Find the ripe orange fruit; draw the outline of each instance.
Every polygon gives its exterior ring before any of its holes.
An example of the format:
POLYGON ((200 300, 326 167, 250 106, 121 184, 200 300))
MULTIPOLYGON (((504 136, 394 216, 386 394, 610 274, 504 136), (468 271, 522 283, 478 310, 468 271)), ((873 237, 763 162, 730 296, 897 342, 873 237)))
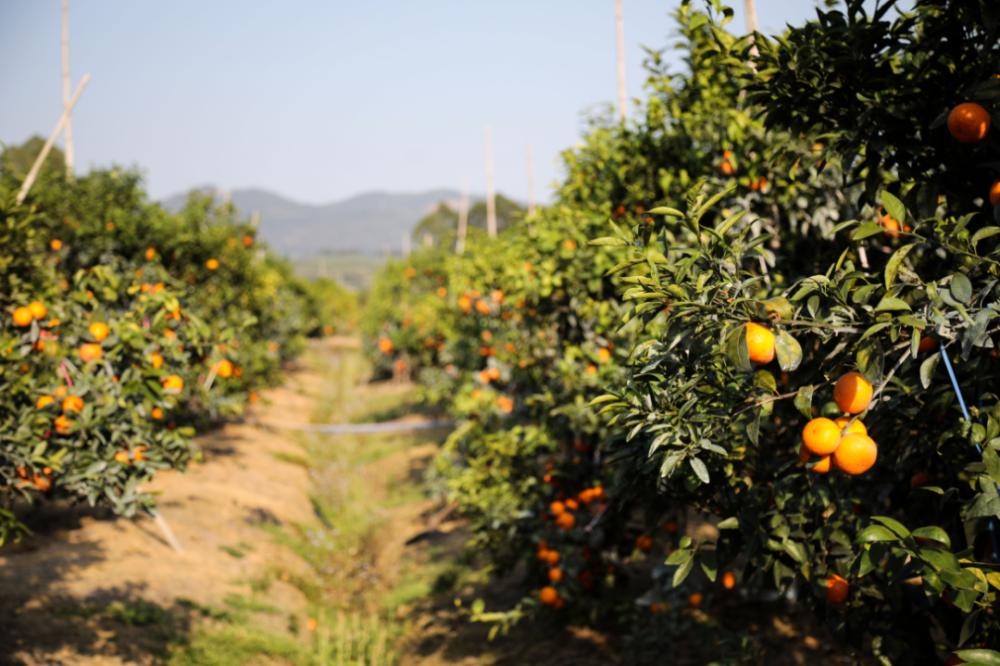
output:
POLYGON ((663 524, 663 528, 672 535, 676 535, 678 530, 675 522, 671 521, 667 521, 663 524))
POLYGON ((104 322, 95 322, 89 326, 88 330, 93 337, 100 343, 109 335, 110 331, 109 327, 104 322))
POLYGON ((512 399, 508 397, 504 396, 497 397, 497 404, 503 412, 508 414, 512 413, 514 404, 512 399))
POLYGON ((313 632, 318 628, 318 623, 316 619, 310 616, 307 620, 307 627, 308 631, 313 632))
POLYGON ((66 416, 62 415, 55 419, 54 423, 57 433, 62 434, 68 434, 69 431, 72 425, 72 423, 66 416))
POLYGON ((67 392, 67 388, 64 386, 58 386, 54 392, 54 393, 56 397, 61 397, 65 396, 67 392))
POLYGON ((877 446, 873 440, 865 435, 853 433, 844 437, 835 451, 832 455, 834 465, 843 472, 852 475, 862 474, 873 466, 877 458, 877 446))
POLYGON ((733 589, 736 584, 735 575, 731 572, 726 572, 723 577, 723 586, 727 589, 733 589))
POLYGON ((550 581, 554 583, 558 583, 562 581, 563 575, 562 570, 557 567, 549 569, 548 576, 550 581))
POLYGON ((697 609, 701 604, 703 600, 703 595, 700 593, 695 592, 689 596, 689 606, 692 608, 697 609))
POLYGON ((887 214, 886 214, 881 217, 880 222, 881 226, 888 230, 884 232, 886 237, 891 238, 898 238, 900 226, 899 222, 887 214))
POLYGON ((838 407, 843 411, 849 414, 857 414, 867 409, 871 401, 873 390, 872 386, 859 372, 849 372, 838 379, 834 389, 834 399, 838 407))
POLYGON ((539 597, 542 603, 549 606, 553 606, 559 599, 559 595, 556 589, 547 585, 540 592, 539 597))
POLYGON ((775 335, 768 329, 755 323, 750 322, 745 325, 746 329, 746 337, 750 360, 753 364, 762 365, 769 363, 774 359, 775 353, 775 335))
POLYGON ((720 170, 726 175, 732 175, 734 171, 734 168, 730 162, 726 161, 720 165, 720 170))
POLYGON ((176 391, 178 392, 183 389, 184 384, 182 379, 177 375, 170 375, 162 380, 163 388, 169 391, 176 391))
POLYGON ((156 407, 151 410, 151 417, 156 420, 160 420, 163 416, 163 412, 161 408, 156 407))
POLYGON ((855 433, 865 435, 867 435, 867 429, 864 423, 860 420, 853 421, 848 428, 848 424, 852 419, 849 417, 840 417, 834 421, 841 433, 845 434, 855 433), (843 432, 845 427, 847 428, 847 433, 843 432))
POLYGON ((560 555, 557 551, 546 549, 545 554, 544 561, 550 565, 550 566, 554 566, 559 563, 560 559, 560 555))
POLYGON ((610 360, 611 356, 611 352, 605 348, 600 348, 597 353, 598 358, 601 363, 606 363, 610 360))
MULTIPOLYGON (((830 454, 821 457, 820 461, 809 470, 818 473, 827 473, 830 471, 832 462, 830 454)), ((803 463, 808 463, 811 457, 810 451, 806 448, 805 444, 802 444, 799 451, 800 459, 803 463)))
POLYGON ((803 445, 813 454, 820 456, 825 456, 834 452, 838 447, 841 437, 841 430, 833 420, 821 417, 812 420, 806 425, 802 433, 803 445))
POLYGON ((114 456, 114 460, 122 464, 131 464, 127 450, 117 452, 114 456))
POLYGON ((649 553, 652 549, 653 541, 651 537, 647 535, 640 535, 636 540, 636 545, 639 550, 645 553, 649 553))
POLYGON ((252 236, 248 235, 245 235, 242 240, 243 245, 246 247, 250 247, 253 243, 254 240, 252 236))
POLYGON ((19 307, 14 310, 13 316, 13 320, 16 326, 23 327, 29 326, 32 322, 34 318, 29 308, 27 307, 19 307))
POLYGON ((952 656, 946 663, 946 666, 958 666, 968 663, 964 660, 956 656, 952 656))
POLYGON ((55 402, 55 398, 47 395, 42 395, 38 400, 36 404, 37 409, 42 409, 48 405, 55 402))
POLYGON ((939 341, 930 337, 922 337, 918 345, 918 353, 926 353, 935 350, 939 347, 939 341))
POLYGON ((843 578, 836 574, 831 574, 827 579, 826 583, 827 587, 826 602, 834 604, 842 603, 847 598, 849 590, 849 583, 843 578))
POLYGON ((549 508, 551 513, 556 516, 563 514, 566 510, 565 505, 559 501, 555 501, 550 504, 549 508))
POLYGON ((88 343, 80 346, 78 351, 80 358, 84 363, 101 359, 103 355, 103 351, 99 345, 90 343, 88 343))
POLYGON ((963 103, 955 107, 948 116, 947 125, 950 133, 957 140, 966 144, 974 144, 985 138, 990 129, 991 122, 989 114, 982 106, 974 103, 963 103))
POLYGON ((911 477, 910 484, 911 489, 914 489, 920 486, 925 485, 933 481, 933 477, 931 474, 924 472, 918 472, 911 477))
POLYGON ((233 373, 233 364, 227 359, 222 359, 214 368, 219 377, 230 378, 233 373))
POLYGON ((146 260, 150 260, 154 259, 156 255, 156 251, 153 247, 149 247, 145 252, 145 256, 146 260))
POLYGON ((63 413, 72 412, 77 412, 83 409, 84 405, 82 397, 70 395, 65 398, 62 403, 62 409, 63 413))
POLYGON ((259 399, 258 393, 250 392, 248 398, 249 402, 252 403, 256 403, 259 399))
POLYGON ((211 258, 206 263, 206 267, 210 270, 214 270, 218 268, 219 264, 218 260, 211 258))
POLYGON ((54 251, 59 251, 63 245, 62 241, 57 239, 53 239, 50 243, 50 248, 54 251))
POLYGON ((159 369, 163 364, 164 360, 162 356, 158 353, 154 353, 149 356, 148 359, 155 369, 159 369))
POLYGON ((34 301, 27 306, 34 319, 40 320, 44 319, 47 314, 47 309, 45 305, 38 301, 34 301))
POLYGON ((379 338, 378 346, 380 351, 384 354, 389 354, 393 352, 394 346, 392 342, 389 338, 383 336, 379 338))
POLYGON ((989 200, 991 205, 995 206, 1000 200, 1000 181, 995 181, 991 187, 989 193, 989 200))
POLYGON ((571 513, 566 512, 561 514, 556 518, 555 523, 557 527, 564 531, 567 531, 574 528, 576 521, 574 515, 571 513))

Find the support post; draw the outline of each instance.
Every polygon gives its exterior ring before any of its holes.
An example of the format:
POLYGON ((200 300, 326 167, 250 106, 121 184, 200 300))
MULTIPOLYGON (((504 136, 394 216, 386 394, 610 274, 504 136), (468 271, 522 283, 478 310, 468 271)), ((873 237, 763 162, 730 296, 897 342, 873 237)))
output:
POLYGON ((464 253, 467 229, 469 202, 469 179, 467 176, 463 181, 463 185, 459 209, 458 230, 457 228, 456 254, 460 255, 464 253))
POLYGON ((531 217, 535 215, 536 210, 535 191, 534 180, 533 163, 532 146, 528 142, 526 149, 527 168, 528 188, 528 216, 531 217))
POLYGON ((623 124, 626 119, 626 106, 627 102, 625 76, 624 41, 623 19, 622 0, 616 0, 615 12, 616 16, 617 63, 618 85, 618 94, 620 113, 623 124))
POLYGON ((16 204, 19 205, 23 202, 35 180, 42 165, 56 139, 65 126, 71 112, 78 100, 83 90, 89 81, 90 75, 86 74, 82 80, 69 104, 65 107, 62 115, 54 130, 47 141, 28 174, 16 198, 16 204))
MULTIPOLYGON (((69 104, 71 96, 71 85, 69 51, 69 0, 62 0, 62 77, 64 111, 69 104)), ((74 149, 71 118, 67 118, 65 126, 65 163, 67 180, 72 183, 75 179, 74 164, 74 149)))
POLYGON ((487 225, 488 235, 492 238, 497 237, 497 226, 495 196, 493 172, 491 136, 490 126, 487 123, 484 127, 486 172, 487 220, 487 225))

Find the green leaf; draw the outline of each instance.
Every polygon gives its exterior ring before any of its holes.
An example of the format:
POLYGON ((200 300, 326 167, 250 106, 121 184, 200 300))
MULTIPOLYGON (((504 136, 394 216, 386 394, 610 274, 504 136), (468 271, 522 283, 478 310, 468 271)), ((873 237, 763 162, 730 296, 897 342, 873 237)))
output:
POLYGON ((874 516, 872 519, 884 525, 896 533, 900 538, 905 538, 911 535, 908 529, 900 523, 894 519, 882 516, 874 516))
POLYGON ((739 519, 735 516, 731 517, 726 519, 719 523, 716 527, 720 530, 739 529, 739 519))
POLYGON ((671 566, 681 565, 693 558, 694 554, 693 551, 682 548, 671 553, 664 565, 671 566))
POLYGON ((719 227, 715 230, 719 236, 723 236, 736 222, 740 220, 747 211, 744 209, 733 215, 721 223, 719 227))
POLYGON ((994 449, 990 446, 986 446, 983 451, 983 461, 986 466, 986 471, 991 480, 995 483, 1000 483, 1000 457, 994 449))
POLYGON ((730 334, 727 346, 727 355, 737 372, 745 373, 751 371, 753 367, 750 361, 747 340, 746 326, 740 326, 730 334))
POLYGON ((619 238, 611 237, 603 237, 588 241, 588 245, 593 246, 628 246, 627 242, 619 238))
POLYGON ((793 313, 794 309, 792 305, 787 298, 781 297, 776 297, 760 302, 765 317, 771 313, 777 313, 781 318, 790 319, 793 313))
POLYGON ((951 548, 951 542, 946 532, 941 528, 934 526, 928 526, 916 529, 912 532, 912 536, 921 538, 930 539, 945 544, 946 547, 951 548))
POLYGON ((870 525, 862 531, 854 541, 854 545, 885 541, 899 541, 899 537, 887 528, 880 525, 870 525))
POLYGON ((972 285, 968 278, 963 273, 955 273, 952 277, 950 288, 951 293, 954 298, 963 303, 968 302, 972 295, 972 285))
POLYGON ((808 560, 808 553, 806 548, 802 543, 789 539, 784 542, 783 547, 784 551, 797 562, 804 565, 808 560))
POLYGON ((812 408, 811 408, 814 389, 813 385, 805 385, 800 387, 794 400, 795 407, 807 418, 812 419, 812 408))
POLYGON ((749 438, 754 445, 758 445, 760 424, 761 407, 753 410, 753 416, 747 427, 747 433, 749 438))
POLYGON ((790 372, 796 370, 802 362, 803 356, 801 347, 797 340, 783 329, 778 332, 775 346, 776 354, 780 367, 783 371, 790 372))
POLYGON ((977 628, 977 621, 981 609, 977 609, 977 610, 969 614, 966 618, 962 626, 960 633, 958 644, 960 646, 964 645, 975 633, 977 628))
POLYGON ((882 384, 884 360, 884 353, 880 342, 873 338, 866 341, 859 350, 856 355, 859 370, 863 376, 872 386, 876 387, 882 384))
POLYGON ((991 237, 1000 233, 1000 227, 994 226, 990 226, 978 230, 973 236, 971 240, 971 244, 974 250, 978 242, 986 238, 991 237))
POLYGON ((906 218, 906 210, 904 205, 894 194, 884 190, 881 193, 883 204, 888 214, 902 225, 906 218))
POLYGON ((995 651, 982 648, 977 649, 961 650, 955 653, 958 657, 971 664, 982 664, 985 666, 1000 666, 1000 652, 995 651))
POLYGON ((861 240, 885 231, 885 230, 881 225, 869 222, 863 224, 856 230, 852 236, 852 240, 861 240))
POLYGON ((921 384, 925 389, 929 388, 936 368, 941 359, 941 352, 936 352, 921 363, 919 372, 921 384))
POLYGON ((919 547, 917 553, 919 557, 940 572, 961 575, 963 571, 958 559, 950 552, 939 548, 919 547))
POLYGON ((699 553, 698 560, 703 570, 710 581, 715 582, 718 570, 717 559, 717 553, 714 551, 706 551, 699 553))
POLYGON ((681 218, 683 219, 685 216, 683 213, 675 209, 667 207, 657 207, 648 211, 648 214, 659 215, 663 215, 681 218))
POLYGON ((915 243, 900 248, 894 252, 887 263, 885 270, 885 284, 887 290, 891 289, 893 283, 897 275, 901 265, 906 256, 917 244, 915 243))
POLYGON ((875 309, 876 312, 902 310, 911 311, 911 307, 904 301, 898 298, 890 297, 886 297, 879 302, 875 309))
POLYGON ((760 369, 754 372, 751 382, 754 387, 763 389, 775 394, 777 394, 777 389, 776 382, 773 375, 767 370, 760 369))
POLYGON ((695 562, 695 557, 691 557, 681 564, 675 573, 673 579, 673 586, 677 587, 684 581, 691 571, 695 562))
POLYGON ((689 461, 692 468, 695 473, 702 482, 706 484, 710 483, 710 476, 705 463, 697 457, 693 457, 689 459, 689 461))

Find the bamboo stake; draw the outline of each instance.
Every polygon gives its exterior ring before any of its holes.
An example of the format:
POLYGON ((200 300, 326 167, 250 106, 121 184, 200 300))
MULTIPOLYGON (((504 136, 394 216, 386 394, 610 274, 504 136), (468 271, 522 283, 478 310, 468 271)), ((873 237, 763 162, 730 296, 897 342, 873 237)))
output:
POLYGON ((615 9, 616 15, 617 60, 618 86, 618 93, 620 112, 623 124, 626 119, 626 94, 625 71, 624 48, 623 14, 622 5, 622 0, 616 0, 616 5, 615 9))
POLYGON ((61 117, 54 131, 50 136, 36 160, 16 198, 17 206, 23 202, 34 182, 40 169, 42 164, 50 151, 56 139, 65 126, 71 112, 78 100, 83 90, 89 81, 90 77, 89 72, 83 78, 73 97, 65 108, 61 117))
MULTIPOLYGON (((69 104, 71 96, 71 83, 69 59, 69 0, 63 0, 62 7, 62 64, 63 74, 62 79, 63 89, 64 111, 69 104)), ((71 118, 68 117, 65 126, 65 161, 67 180, 72 183, 75 177, 74 170, 74 150, 71 118)))
POLYGON ((497 225, 492 156, 491 133, 489 124, 484 125, 485 144, 486 176, 487 200, 487 223, 488 235, 493 238, 497 237, 497 225))
POLYGON ((528 186, 528 217, 534 216, 536 211, 534 179, 533 164, 532 145, 528 142, 526 149, 528 186))
POLYGON ((433 244, 433 238, 431 233, 428 232, 424 234, 423 244, 425 248, 430 248, 433 244))
POLYGON ((456 246, 456 254, 460 255, 464 253, 467 228, 469 201, 469 179, 467 176, 463 181, 463 186, 459 209, 459 215, 456 246))
MULTIPOLYGON (((745 6, 747 29, 751 43, 754 41, 754 33, 758 31, 758 26, 757 15, 755 5, 755 0, 745 0, 745 6)), ((759 53, 755 45, 750 50, 751 56, 756 57, 759 53)), ((751 66, 755 72, 756 70, 755 64, 751 62, 751 66)))
POLYGON ((410 241, 410 234, 407 232, 402 232, 402 253, 404 257, 409 257, 411 252, 410 241))

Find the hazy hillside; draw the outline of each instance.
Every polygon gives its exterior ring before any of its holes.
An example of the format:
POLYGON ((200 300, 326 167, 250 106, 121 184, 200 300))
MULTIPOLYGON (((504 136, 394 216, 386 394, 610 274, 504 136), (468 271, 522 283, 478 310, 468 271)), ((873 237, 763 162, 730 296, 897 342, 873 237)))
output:
MULTIPOLYGON (((396 253, 400 252, 402 234, 410 232, 423 217, 434 210, 439 201, 448 201, 455 207, 460 195, 457 191, 443 189, 414 194, 367 193, 339 202, 318 206, 298 203, 262 189, 231 190, 231 201, 247 215, 257 212, 260 217, 260 231, 269 244, 278 251, 293 257, 313 256, 326 252, 358 251, 364 253, 381 253, 386 245, 396 253)), ((160 203, 168 209, 175 211, 183 207, 187 194, 173 196, 160 203)))

